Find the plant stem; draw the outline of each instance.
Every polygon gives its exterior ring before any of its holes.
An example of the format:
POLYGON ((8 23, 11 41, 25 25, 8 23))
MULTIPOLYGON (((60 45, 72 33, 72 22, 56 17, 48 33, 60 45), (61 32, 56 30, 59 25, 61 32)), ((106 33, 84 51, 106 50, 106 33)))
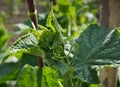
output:
POLYGON ((73 87, 73 80, 72 82, 73 76, 73 72, 72 68, 69 68, 67 72, 66 73, 65 77, 66 81, 66 87, 73 87))
POLYGON ((81 87, 81 82, 78 78, 76 85, 76 87, 81 87))
POLYGON ((72 78, 70 74, 67 80, 67 87, 72 87, 72 78))
POLYGON ((75 44, 76 48, 74 55, 74 56, 71 61, 70 64, 71 66, 73 64, 76 58, 77 53, 79 49, 78 50, 79 46, 78 44, 75 44))

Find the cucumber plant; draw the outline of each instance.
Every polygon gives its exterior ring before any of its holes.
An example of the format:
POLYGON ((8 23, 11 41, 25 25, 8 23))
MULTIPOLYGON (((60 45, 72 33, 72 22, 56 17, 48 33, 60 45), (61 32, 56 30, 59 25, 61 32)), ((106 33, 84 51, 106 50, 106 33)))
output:
MULTIPOLYGON (((119 60, 120 52, 119 54, 120 40, 120 33, 118 29, 112 30, 95 25, 91 25, 86 29, 82 32, 80 36, 72 40, 68 43, 67 44, 61 32, 61 28, 56 19, 53 13, 53 11, 51 11, 48 17, 47 21, 46 26, 38 25, 42 30, 38 30, 30 29, 29 32, 25 35, 19 38, 10 48, 3 59, 2 62, 6 60, 9 56, 14 54, 23 52, 33 54, 38 56, 41 55, 45 63, 45 65, 41 70, 43 69, 43 74, 44 74, 48 72, 49 70, 44 72, 44 70, 47 66, 50 70, 49 66, 50 67, 56 70, 59 74, 59 76, 55 82, 56 86, 54 87, 60 87, 63 82, 63 86, 68 87, 72 87, 80 85, 80 82, 85 82, 94 84, 99 83, 99 78, 98 80, 97 72, 94 66, 98 66, 108 64, 119 64, 119 60), (63 79, 62 83, 61 83, 59 79, 63 79)), ((50 87, 48 85, 53 85, 52 82, 50 83, 46 81, 42 81, 45 80, 44 75, 43 76, 43 77, 38 76, 38 77, 43 80, 40 80, 39 84, 37 84, 37 74, 35 74, 39 71, 38 67, 34 67, 27 65, 26 64, 22 70, 21 70, 18 81, 19 85, 27 85, 24 87, 27 87, 28 83, 26 82, 20 81, 23 79, 27 80, 26 79, 22 77, 24 72, 25 73, 29 75, 26 76, 32 75, 34 77, 32 78, 26 78, 31 81, 31 87, 34 86, 40 85, 40 82, 43 86, 46 82, 46 86, 42 87, 50 87), (36 82, 32 83, 32 80, 35 80, 36 82), (27 71, 32 73, 26 73, 27 71)))
MULTIPOLYGON (((13 55, 15 55, 19 53, 26 53, 31 54, 37 56, 41 56, 43 60, 44 64, 44 67, 38 67, 36 63, 35 65, 37 66, 34 66, 26 64, 21 64, 21 62, 14 63, 12 69, 1 72, 0 73, 0 82, 5 82, 3 81, 17 79, 16 86, 21 87, 89 87, 90 84, 99 84, 99 79, 97 73, 97 68, 99 68, 99 66, 110 65, 119 65, 120 53, 119 54, 120 48, 120 31, 117 29, 112 30, 93 24, 89 25, 78 37, 74 38, 69 41, 63 36, 62 32, 62 28, 58 23, 54 15, 53 9, 49 14, 47 19, 46 26, 41 26, 43 25, 38 24, 38 27, 42 30, 36 30, 32 28, 31 28, 27 30, 27 34, 21 37, 7 50, 6 54, 2 60, 1 62, 3 62, 9 57, 13 55), (9 79, 6 79, 7 76, 9 76, 9 79), (3 73, 7 71, 7 74, 3 73), (12 71, 13 69, 14 73, 12 71), (12 72, 12 77, 11 75, 12 72)), ((0 67, 5 67, 5 63, 1 63, 0 67)), ((27 61, 30 61, 30 56, 28 59, 27 57, 27 61)), ((94 87, 98 85, 92 85, 94 87)), ((36 59, 35 56, 34 59, 36 59)))

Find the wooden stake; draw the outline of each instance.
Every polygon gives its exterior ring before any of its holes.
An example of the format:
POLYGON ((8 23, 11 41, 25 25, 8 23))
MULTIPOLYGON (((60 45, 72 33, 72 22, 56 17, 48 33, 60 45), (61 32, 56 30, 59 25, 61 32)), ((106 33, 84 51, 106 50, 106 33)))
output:
POLYGON ((104 68, 100 69, 99 73, 100 83, 101 81, 100 86, 101 87, 116 87, 117 79, 117 68, 115 67, 107 67, 105 66, 104 68))
MULTIPOLYGON (((35 2, 35 0, 27 0, 29 9, 29 15, 32 22, 33 27, 34 29, 38 29, 38 25, 37 27, 38 23, 37 16, 37 11, 35 5, 36 7, 35 2)), ((41 56, 38 56, 38 64, 41 69, 44 65, 43 60, 41 56)))
POLYGON ((51 0, 53 3, 53 5, 56 5, 56 0, 51 0))
MULTIPOLYGON (((120 0, 100 0, 100 25, 106 27, 110 28, 112 29, 116 27, 120 27, 120 0)), ((107 67, 103 68, 104 69, 100 70, 99 75, 101 83, 100 87, 116 87, 116 82, 117 72, 117 68, 113 67, 108 67, 106 68, 107 67)))
POLYGON ((35 5, 35 0, 27 0, 28 3, 29 13, 28 13, 30 18, 32 22, 33 27, 34 29, 38 29, 37 23, 38 25, 37 15, 37 11, 35 5))
POLYGON ((111 29, 116 27, 120 27, 120 0, 100 0, 100 24, 103 26, 111 28, 111 29))

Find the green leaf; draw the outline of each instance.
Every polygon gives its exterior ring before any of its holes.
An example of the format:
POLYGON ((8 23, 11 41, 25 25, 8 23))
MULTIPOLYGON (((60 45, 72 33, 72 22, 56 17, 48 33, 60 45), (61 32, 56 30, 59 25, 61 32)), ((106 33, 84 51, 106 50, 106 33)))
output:
POLYGON ((9 80, 17 79, 16 78, 18 73, 21 68, 21 66, 19 62, 15 63, 8 63, 0 64, 0 83, 3 83, 9 80))
POLYGON ((47 64, 52 67, 58 70, 61 74, 65 74, 67 72, 68 68, 67 64, 66 64, 62 61, 61 60, 51 59, 49 56, 47 59, 47 64))
POLYGON ((29 65, 25 65, 22 70, 21 70, 19 74, 18 78, 17 82, 18 80, 18 87, 38 87, 37 84, 37 73, 38 67, 33 67, 29 65))
POLYGON ((102 64, 104 65, 107 64, 111 64, 109 63, 113 64, 117 62, 119 63, 120 55, 120 34, 118 30, 112 30, 95 25, 91 25, 82 33, 81 34, 76 40, 75 40, 78 45, 79 43, 79 48, 78 48, 79 50, 77 54, 76 59, 73 64, 73 66, 75 69, 75 73, 74 73, 77 78, 78 78, 89 83, 96 83, 100 82, 98 80, 97 73, 93 67, 93 66, 98 65, 98 66, 102 64))
POLYGON ((23 66, 26 64, 28 64, 32 66, 34 66, 38 65, 38 61, 37 57, 39 56, 32 55, 27 53, 23 53, 20 61, 23 66))
POLYGON ((75 76, 76 77, 83 81, 83 82, 94 83, 94 84, 99 83, 99 79, 97 75, 97 71, 94 69, 93 69, 88 65, 80 65, 82 66, 78 65, 80 66, 74 67, 75 69, 75 74, 74 72, 75 76))
POLYGON ((31 33, 27 33, 29 34, 23 36, 16 41, 13 45, 12 48, 11 46, 6 55, 2 60, 3 63, 10 55, 20 52, 25 52, 29 50, 31 49, 29 48, 32 48, 37 47, 38 41, 35 36, 31 33))

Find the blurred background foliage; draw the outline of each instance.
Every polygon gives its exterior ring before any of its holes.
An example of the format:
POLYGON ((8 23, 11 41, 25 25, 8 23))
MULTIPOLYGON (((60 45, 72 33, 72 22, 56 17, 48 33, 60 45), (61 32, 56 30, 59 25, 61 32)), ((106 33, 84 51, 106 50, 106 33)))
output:
MULTIPOLYGON (((54 11, 59 22, 64 29, 72 27, 72 30, 74 31, 81 30, 79 29, 74 28, 78 26, 82 26, 94 23, 98 23, 99 15, 98 10, 99 12, 99 0, 55 0, 56 2, 56 4, 54 6, 54 11)), ((16 23, 24 22, 27 18, 28 14, 27 16, 28 9, 26 0, 1 0, 0 2, 1 6, 0 11, 0 22, 6 23, 7 27, 10 28, 12 27, 8 25, 12 25, 16 23)), ((51 4, 52 0, 36 0, 37 10, 39 14, 38 19, 39 21, 40 19, 39 23, 44 25, 45 23, 44 24, 47 14, 48 16, 49 10, 50 12, 51 4)), ((12 30, 11 28, 10 30, 12 30)))
MULTIPOLYGON (((63 29, 62 31, 65 37, 69 40, 70 40, 78 35, 90 24, 98 24, 99 15, 98 10, 99 12, 99 0, 56 0, 54 7, 55 16, 56 16, 58 21, 62 27, 63 29)), ((8 46, 12 44, 13 41, 21 34, 23 34, 23 31, 28 28, 31 27, 32 27, 30 22, 27 16, 28 9, 26 0, 0 0, 0 59, 1 61, 2 57, 7 49, 8 49, 8 46)), ((27 54, 18 54, 20 55, 16 55, 9 60, 7 60, 7 62, 3 64, 0 64, 0 87, 17 87, 16 83, 17 75, 18 75, 21 68, 26 64, 32 65, 33 66, 37 65, 37 61, 36 56, 31 55, 27 54)), ((46 18, 50 10, 52 4, 51 3, 52 0, 36 0, 37 9, 39 14, 38 15, 38 20, 39 24, 44 25, 46 21, 46 18)), ((88 85, 84 87, 99 87, 96 85, 88 85)))
MULTIPOLYGON (((54 11, 56 15, 57 19, 64 30, 62 31, 64 32, 66 36, 70 36, 73 35, 75 36, 79 34, 82 30, 83 27, 84 29, 87 25, 91 24, 95 24, 93 23, 97 24, 98 23, 99 13, 98 14, 99 8, 98 10, 99 6, 99 0, 56 0, 54 7, 54 11)), ((39 4, 41 5, 45 8, 45 12, 47 12, 48 13, 50 9, 47 9, 51 7, 51 5, 50 1, 53 1, 51 0, 47 0, 47 2, 45 1, 43 1, 39 4)))

